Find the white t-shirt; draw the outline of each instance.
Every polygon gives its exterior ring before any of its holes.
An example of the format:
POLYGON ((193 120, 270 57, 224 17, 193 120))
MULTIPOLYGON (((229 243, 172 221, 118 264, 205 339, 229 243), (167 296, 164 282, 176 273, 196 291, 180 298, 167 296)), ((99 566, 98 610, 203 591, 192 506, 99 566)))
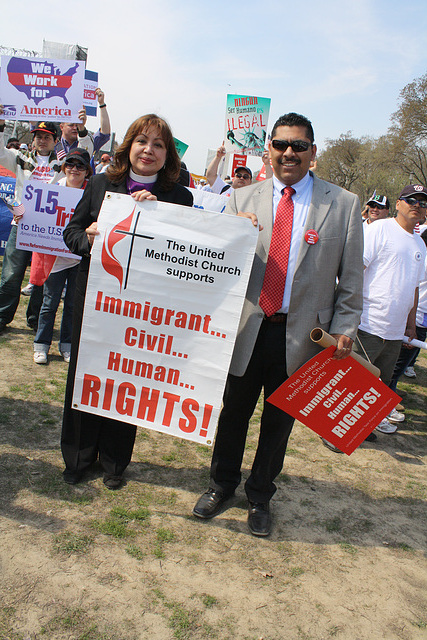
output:
MULTIPOLYGON (((426 272, 423 280, 419 286, 419 300, 417 309, 416 322, 417 326, 423 327, 427 327, 427 257, 425 262, 426 272)), ((427 229, 427 225, 421 225, 419 231, 420 231, 420 235, 427 229)))
POLYGON ((408 315, 413 306, 415 290, 425 277, 426 247, 418 234, 412 234, 404 230, 394 218, 379 220, 369 225, 364 235, 364 261, 363 310, 359 328, 369 333, 388 340, 399 340, 403 338, 408 315))
POLYGON ((37 158, 38 166, 34 170, 31 175, 29 179, 41 181, 46 183, 50 183, 55 175, 55 170, 49 166, 49 156, 42 156, 38 153, 36 157, 37 158))

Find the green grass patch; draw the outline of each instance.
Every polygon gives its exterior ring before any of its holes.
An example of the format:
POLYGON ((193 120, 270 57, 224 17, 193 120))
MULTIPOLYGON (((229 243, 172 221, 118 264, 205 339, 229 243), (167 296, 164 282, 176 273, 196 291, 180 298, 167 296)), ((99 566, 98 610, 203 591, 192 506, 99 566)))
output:
POLYGON ((174 605, 172 613, 169 622, 170 627, 172 628, 174 633, 174 637, 178 640, 184 640, 191 637, 192 628, 193 626, 192 618, 191 614, 187 611, 180 605, 174 605))
POLYGON ((405 543, 397 543, 395 546, 396 548, 406 552, 413 553, 414 553, 415 549, 409 545, 405 543))
POLYGON ((169 529, 160 527, 162 528, 157 529, 156 535, 157 541, 162 543, 166 543, 174 541, 175 537, 175 536, 174 532, 169 529))
POLYGON ((118 519, 123 522, 129 522, 134 521, 143 522, 150 518, 150 511, 145 507, 141 507, 135 510, 127 509, 119 506, 112 509, 110 513, 112 518, 118 519))
POLYGON ((422 629, 423 629, 427 628, 427 622, 425 621, 420 620, 418 621, 412 621, 411 624, 416 627, 422 629))
POLYGON ((104 520, 96 520, 92 521, 91 526, 101 533, 120 539, 136 535, 136 531, 127 527, 131 523, 142 523, 148 520, 150 516, 149 510, 145 507, 140 507, 134 510, 119 506, 115 506, 110 512, 109 516, 104 520))
POLYGON ((57 553, 74 554, 72 553, 80 554, 88 552, 93 542, 93 537, 68 531, 55 535, 53 541, 54 549, 57 553))
POLYGON ((327 531, 330 532, 336 532, 340 531, 342 527, 341 520, 338 516, 335 517, 324 521, 324 525, 327 531))
POLYGON ((116 518, 110 517, 104 520, 95 520, 91 522, 91 526, 98 532, 118 539, 122 539, 136 534, 127 528, 127 523, 119 520, 116 518))
POLYGON ((63 637, 72 638, 75 640, 120 640, 119 636, 113 635, 109 633, 102 632, 86 613, 83 609, 64 609, 63 613, 52 617, 40 630, 40 635, 49 639, 53 637, 63 637))
POLYGON ((215 597, 211 595, 207 594, 201 594, 201 598, 202 602, 206 608, 210 608, 218 604, 218 599, 215 597))
POLYGON ((84 506, 90 504, 94 498, 89 492, 79 493, 81 492, 75 492, 74 488, 64 483, 62 476, 59 471, 51 471, 50 468, 46 466, 49 470, 37 477, 33 484, 33 490, 37 493, 44 496, 52 498, 60 499, 67 502, 84 506))
POLYGON ((144 556, 144 555, 140 547, 136 546, 138 545, 128 545, 125 550, 130 556, 138 560, 142 560, 144 556))

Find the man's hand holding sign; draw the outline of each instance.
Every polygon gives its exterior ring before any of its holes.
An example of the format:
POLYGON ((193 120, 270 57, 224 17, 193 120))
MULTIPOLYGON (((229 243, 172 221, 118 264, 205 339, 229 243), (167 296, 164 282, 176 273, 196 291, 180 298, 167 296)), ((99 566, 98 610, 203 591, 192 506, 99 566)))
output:
POLYGON ((378 379, 379 370, 356 354, 349 355, 343 359, 335 359, 336 339, 319 329, 314 329, 311 334, 312 340, 326 348, 320 354, 312 358, 299 369, 269 397, 268 401, 294 417, 348 455, 356 449, 399 401, 399 397, 378 379))

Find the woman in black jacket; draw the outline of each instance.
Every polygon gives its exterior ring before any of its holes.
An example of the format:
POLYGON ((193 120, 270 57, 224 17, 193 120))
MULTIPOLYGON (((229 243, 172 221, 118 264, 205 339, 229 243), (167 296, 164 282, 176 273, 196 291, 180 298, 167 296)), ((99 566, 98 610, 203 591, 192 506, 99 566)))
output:
POLYGON ((61 441, 61 447, 66 467, 63 473, 64 481, 73 485, 80 481, 85 470, 99 458, 104 472, 104 483, 110 490, 121 487, 124 472, 130 461, 136 433, 136 427, 123 422, 83 412, 72 408, 72 399, 91 249, 97 230, 97 220, 106 191, 129 194, 136 200, 157 200, 189 206, 193 203, 192 194, 178 183, 181 166, 169 125, 162 119, 152 113, 138 119, 129 127, 122 144, 117 150, 112 164, 106 171, 91 178, 70 222, 64 231, 64 241, 72 252, 82 256, 75 292, 71 358, 66 390, 61 441))

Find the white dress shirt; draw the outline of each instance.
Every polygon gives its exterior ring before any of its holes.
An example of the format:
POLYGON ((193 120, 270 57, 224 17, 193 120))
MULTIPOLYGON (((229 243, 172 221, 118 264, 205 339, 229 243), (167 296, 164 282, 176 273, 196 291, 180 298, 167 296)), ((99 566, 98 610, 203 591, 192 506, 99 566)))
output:
MULTIPOLYGON (((312 197, 313 185, 313 176, 309 172, 297 183, 291 185, 295 192, 292 197, 294 208, 293 224, 288 264, 286 281, 282 306, 278 313, 287 313, 289 309, 289 305, 292 285, 295 268, 301 242, 304 241, 303 234, 308 212, 312 197)), ((273 222, 274 222, 279 201, 283 194, 283 189, 288 185, 285 185, 273 175, 273 222)))

